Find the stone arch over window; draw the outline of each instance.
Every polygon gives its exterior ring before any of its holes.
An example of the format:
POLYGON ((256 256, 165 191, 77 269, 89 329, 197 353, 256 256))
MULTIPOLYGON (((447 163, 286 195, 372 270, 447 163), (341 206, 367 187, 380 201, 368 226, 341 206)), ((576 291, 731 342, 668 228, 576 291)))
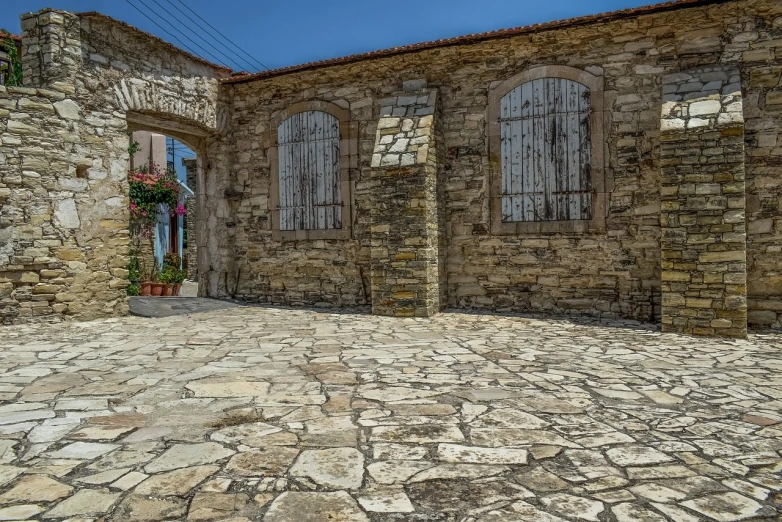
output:
POLYGON ((488 131, 491 168, 490 196, 491 214, 491 229, 493 234, 510 234, 560 232, 601 232, 605 230, 604 133, 603 78, 579 69, 563 66, 542 66, 527 70, 490 88, 488 115, 488 131))
POLYGON ((351 122, 349 111, 329 102, 316 100, 297 103, 273 117, 269 133, 271 168, 270 205, 273 236, 277 240, 338 239, 350 237, 352 198, 350 179, 351 166, 357 164, 357 136, 355 122, 351 122))

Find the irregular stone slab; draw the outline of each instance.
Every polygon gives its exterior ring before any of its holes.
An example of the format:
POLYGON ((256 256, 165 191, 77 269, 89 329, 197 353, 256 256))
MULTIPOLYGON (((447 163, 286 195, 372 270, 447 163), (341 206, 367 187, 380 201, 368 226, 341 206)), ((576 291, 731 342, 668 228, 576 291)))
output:
POLYGON ((261 422, 227 427, 214 432, 210 437, 211 440, 229 444, 235 444, 239 443, 251 446, 260 447, 259 441, 268 435, 281 432, 282 428, 261 422))
POLYGON ((68 496, 71 492, 72 488, 57 481, 45 475, 30 475, 22 478, 8 491, 0 496, 0 505, 4 505, 25 502, 53 502, 61 498, 68 496))
POLYGON ((11 466, 0 465, 0 486, 4 485, 11 481, 23 472, 25 468, 22 468, 11 466))
POLYGON ((549 423, 531 414, 511 408, 496 409, 479 417, 473 422, 473 426, 477 428, 510 428, 539 429, 545 428, 549 423))
POLYGON ((100 515, 109 512, 114 504, 122 494, 118 493, 112 493, 107 490, 100 490, 84 489, 79 491, 75 494, 59 503, 54 508, 42 515, 43 518, 61 518, 72 517, 82 515, 100 515))
POLYGON ((734 492, 716 494, 680 503, 684 506, 720 522, 732 522, 747 519, 755 516, 762 507, 759 503, 749 498, 734 492))
POLYGON ((387 407, 392 410, 395 415, 402 416, 433 416, 452 415, 456 413, 456 409, 452 405, 446 404, 394 404, 387 407))
POLYGON ((668 455, 648 446, 636 445, 626 445, 613 448, 606 451, 608 458, 616 464, 625 467, 629 466, 650 465, 668 462, 675 460, 672 456, 668 455))
POLYGON ((427 448, 422 446, 414 445, 408 445, 384 443, 379 443, 373 445, 373 456, 374 460, 419 460, 425 457, 428 453, 427 448))
POLYGON ((111 484, 110 483, 110 487, 123 490, 124 491, 131 489, 146 479, 149 475, 139 472, 134 471, 125 475, 116 481, 111 484))
POLYGON ((264 522, 321 521, 348 522, 371 522, 367 516, 348 493, 342 491, 325 493, 317 492, 285 492, 274 500, 263 519, 264 522))
POLYGON ((697 475, 694 471, 684 466, 675 464, 673 465, 646 467, 630 467, 626 469, 628 478, 635 480, 649 480, 671 478, 680 478, 691 477, 697 475))
POLYGON ((523 398, 521 399, 517 399, 534 409, 540 412, 552 414, 578 414, 583 413, 583 409, 576 406, 567 401, 551 398, 523 398))
POLYGON ((56 402, 54 410, 79 411, 100 410, 104 410, 108 409, 108 399, 66 399, 56 402))
POLYGON ((365 511, 384 513, 410 513, 416 511, 407 495, 402 490, 394 490, 392 491, 378 491, 363 495, 358 498, 358 502, 365 511))
POLYGON ((406 482, 409 478, 422 471, 435 466, 435 464, 429 461, 385 461, 383 462, 376 462, 367 466, 367 470, 375 482, 386 485, 402 483, 406 482))
POLYGON ((456 426, 448 425, 438 425, 431 424, 427 425, 397 426, 380 426, 371 428, 370 442, 401 442, 421 444, 444 442, 461 442, 465 440, 463 433, 456 426))
POLYGON ((196 466, 171 471, 152 476, 146 479, 135 488, 134 493, 142 495, 148 495, 160 497, 175 496, 187 496, 190 491, 199 484, 221 469, 217 466, 196 466))
POLYGON ((185 388, 192 391, 195 397, 210 397, 214 398, 237 397, 246 397, 267 396, 271 385, 267 382, 255 381, 257 382, 247 381, 221 382, 204 381, 193 381, 184 386, 185 388))
POLYGON ((658 513, 635 504, 627 503, 622 503, 612 507, 611 509, 618 522, 667 522, 667 519, 658 513))
POLYGON ((46 419, 55 417, 55 412, 50 410, 34 410, 30 411, 13 412, 4 414, 0 414, 0 425, 5 425, 22 423, 28 421, 46 419))
POLYGON ((543 504, 553 511, 567 517, 594 522, 599 522, 598 516, 605 510, 604 506, 602 502, 592 500, 572 495, 560 493, 541 498, 543 504))
POLYGON ((116 444, 75 442, 64 447, 59 450, 49 453, 52 458, 65 459, 81 459, 90 460, 99 457, 120 447, 116 444))
POLYGON ((381 402, 393 402, 437 396, 442 394, 442 392, 427 390, 423 390, 412 388, 389 386, 384 388, 368 389, 359 387, 357 394, 365 399, 374 400, 381 402))
POLYGON ((502 509, 490 511, 478 517, 477 522, 567 522, 566 520, 547 513, 538 509, 524 501, 518 501, 502 509))
POLYGON ((155 522, 163 520, 183 520, 187 509, 186 500, 177 498, 159 499, 151 499, 138 495, 130 495, 119 505, 111 519, 117 522, 155 522))
POLYGON ((536 468, 518 475, 515 478, 518 483, 535 491, 541 492, 558 491, 567 489, 570 485, 560 478, 541 467, 536 468))
POLYGON ((320 486, 335 489, 357 489, 361 487, 363 481, 364 465, 364 455, 355 448, 334 448, 321 450, 307 450, 302 453, 290 470, 290 475, 294 477, 308 477, 320 486))
POLYGON ((252 450, 239 453, 233 456, 225 468, 232 473, 244 476, 280 476, 284 475, 299 453, 299 449, 287 447, 274 447, 256 450, 252 450))
POLYGON ((0 508, 0 521, 16 521, 27 520, 41 513, 46 508, 36 505, 19 505, 10 507, 0 508))
POLYGON ((685 493, 671 489, 659 484, 651 483, 646 483, 631 487, 628 489, 636 495, 649 499, 650 501, 667 503, 668 502, 675 502, 683 499, 687 496, 685 493))
POLYGON ((439 444, 437 451, 438 459, 445 462, 462 463, 491 464, 526 464, 528 456, 527 451, 523 449, 511 448, 491 448, 450 444, 439 444))
POLYGON ((468 400, 471 402, 492 401, 505 399, 513 396, 513 393, 507 390, 496 388, 485 388, 481 389, 475 389, 468 391, 461 391, 454 392, 454 395, 468 400))
POLYGON ((502 429, 488 428, 477 428, 470 430, 472 442, 477 445, 491 447, 500 447, 525 446, 541 444, 541 445, 562 446, 576 448, 580 448, 581 446, 564 438, 557 434, 541 430, 532 430, 513 428, 502 429))
POLYGON ((27 437, 29 442, 34 443, 52 442, 58 440, 74 429, 79 426, 80 422, 78 419, 51 419, 52 424, 45 423, 34 428, 30 432, 27 437))
POLYGON ((173 446, 160 456, 144 467, 147 473, 154 473, 204 464, 209 464, 233 455, 234 451, 226 448, 217 443, 211 442, 196 444, 178 444, 173 446))
POLYGON ((430 480, 463 478, 461 479, 472 479, 497 475, 507 472, 508 468, 501 466, 492 466, 473 464, 443 464, 420 472, 412 477, 408 482, 413 483, 430 480))
POLYGON ((228 516, 240 514, 250 500, 248 495, 241 493, 231 494, 227 493, 199 492, 195 496, 191 502, 188 517, 188 521, 212 520, 221 519, 228 516))
POLYGON ((463 513, 482 507, 502 502, 531 498, 536 495, 521 486, 500 479, 489 482, 484 480, 472 482, 453 480, 434 480, 409 485, 405 488, 415 506, 426 512, 463 513))

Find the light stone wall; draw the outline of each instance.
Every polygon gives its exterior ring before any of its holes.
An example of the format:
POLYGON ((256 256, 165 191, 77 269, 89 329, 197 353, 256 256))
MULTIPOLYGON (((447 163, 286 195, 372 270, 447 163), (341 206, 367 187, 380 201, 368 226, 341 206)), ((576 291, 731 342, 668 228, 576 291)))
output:
POLYGON ((127 185, 129 130, 146 130, 176 134, 193 147, 206 152, 218 131, 225 105, 218 101, 218 80, 229 71, 215 68, 131 27, 99 15, 76 15, 61 11, 47 10, 22 16, 24 89, 0 89, 0 323, 74 318, 82 320, 127 313, 126 285, 129 241, 128 189, 127 185))
POLYGON ((661 320, 661 285, 660 116, 663 76, 717 63, 734 66, 740 71, 746 121, 747 190, 760 198, 755 210, 748 202, 749 321, 759 318, 772 326, 770 310, 760 317, 752 308, 761 304, 778 314, 781 292, 774 290, 779 272, 779 256, 766 255, 780 248, 780 176, 776 168, 779 152, 779 60, 782 53, 782 5, 772 0, 748 0, 679 9, 443 47, 277 75, 228 86, 234 104, 229 134, 234 147, 222 180, 210 192, 230 188, 241 193, 231 217, 237 296, 274 303, 346 305, 369 302, 367 279, 371 263, 372 162, 382 99, 397 92, 404 81, 422 78, 439 93, 442 135, 442 196, 446 225, 447 304, 452 307, 515 311, 536 311, 627 317, 657 322, 661 320), (503 236, 491 235, 488 186, 491 161, 486 140, 488 97, 491 86, 531 68, 543 65, 567 65, 604 78, 605 139, 606 231, 581 233, 534 233, 503 236), (272 240, 268 218, 269 158, 260 138, 274 115, 292 104, 313 99, 325 100, 349 109, 359 128, 359 166, 351 171, 355 200, 352 236, 349 240, 282 243, 272 240))
POLYGON ((669 75, 663 78, 663 100, 661 117, 662 287, 662 331, 746 338, 747 320, 744 119, 739 69, 731 66, 711 66, 669 75))

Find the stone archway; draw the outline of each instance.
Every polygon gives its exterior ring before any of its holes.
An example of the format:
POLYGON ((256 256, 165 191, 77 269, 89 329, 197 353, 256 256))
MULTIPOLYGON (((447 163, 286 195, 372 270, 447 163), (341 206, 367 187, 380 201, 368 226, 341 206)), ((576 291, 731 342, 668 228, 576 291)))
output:
MULTIPOLYGON (((149 34, 97 13, 76 14, 49 9, 21 17, 25 43, 22 58, 26 89, 8 94, 19 101, 19 120, 29 122, 11 130, 21 136, 16 154, 22 159, 11 174, 35 176, 37 190, 17 191, 3 201, 3 212, 11 217, 9 238, 0 255, 8 258, 7 266, 14 266, 13 283, 0 289, 11 296, 10 313, 0 313, 3 322, 48 318, 56 319, 68 316, 84 320, 124 313, 128 309, 126 296, 129 237, 128 184, 128 131, 143 129, 158 131, 184 142, 198 154, 198 207, 204 207, 207 171, 213 169, 211 155, 228 121, 228 111, 220 101, 220 80, 231 72, 189 54, 149 34), (47 239, 37 251, 29 251, 30 233, 47 239)), ((210 265, 209 248, 199 248, 201 273, 206 274, 210 265)), ((206 220, 198 219, 198 246, 207 247, 206 220)), ((200 285, 207 295, 209 286, 200 285)))

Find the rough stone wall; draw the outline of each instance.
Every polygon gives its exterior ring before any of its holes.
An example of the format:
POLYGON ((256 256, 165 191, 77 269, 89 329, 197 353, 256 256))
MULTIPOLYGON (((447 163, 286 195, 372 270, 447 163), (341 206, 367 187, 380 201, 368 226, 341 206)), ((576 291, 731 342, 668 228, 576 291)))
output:
POLYGON ((372 314, 398 316, 429 316, 439 311, 441 307, 439 260, 440 234, 438 203, 438 169, 435 136, 435 115, 437 103, 437 90, 421 88, 426 83, 413 81, 407 84, 408 88, 394 96, 380 100, 380 112, 372 158, 371 182, 373 189, 370 212, 372 244, 371 259, 372 314))
MULTIPOLYGON (((292 303, 328 301, 336 305, 363 302, 359 274, 366 276, 370 262, 367 226, 370 220, 372 155, 381 99, 397 91, 404 81, 422 77, 439 90, 443 134, 443 182, 448 247, 446 253, 448 304, 453 307, 620 316, 660 321, 660 114, 663 75, 719 63, 734 64, 741 70, 747 120, 748 183, 776 187, 770 196, 762 195, 765 207, 749 217, 750 241, 769 239, 762 247, 755 241, 748 249, 779 249, 779 176, 772 167, 779 147, 760 152, 754 136, 762 134, 767 145, 772 128, 778 129, 778 111, 769 116, 768 99, 777 100, 782 5, 772 0, 748 0, 643 15, 620 20, 535 32, 514 37, 420 51, 276 76, 233 86, 232 137, 238 151, 232 163, 238 176, 230 185, 244 194, 236 220, 236 260, 242 267, 241 293, 263 300, 292 303), (551 233, 491 236, 488 191, 490 161, 486 140, 488 88, 530 67, 553 64, 580 68, 604 77, 607 210, 605 233, 551 233), (345 241, 280 244, 272 241, 267 222, 268 159, 260 138, 273 114, 294 103, 319 98, 347 107, 359 125, 360 164, 352 173, 355 191, 353 239, 345 241), (768 69, 776 87, 752 87, 751 75, 768 69), (752 235, 755 218, 772 220, 772 232, 752 235), (306 281, 307 295, 297 288, 306 281)), ((750 274, 750 304, 755 273, 757 289, 774 281, 778 256, 750 274)), ((779 292, 762 300, 778 305, 779 292)))
MULTIPOLYGON (((782 328, 782 63, 782 52, 779 45, 762 46, 742 44, 742 59, 747 61, 742 70, 742 84, 745 100, 744 108, 746 157, 745 161, 746 186, 748 289, 748 320, 751 325, 766 328, 782 328)), ((777 35, 782 32, 782 18, 777 17, 772 23, 777 35)))
MULTIPOLYGON (((125 292, 129 246, 127 173, 129 164, 128 114, 132 113, 166 126, 191 125, 203 135, 219 132, 218 78, 228 74, 178 51, 156 39, 105 17, 48 10, 23 16, 23 71, 27 88, 0 90, 0 323, 71 318, 83 320, 126 313, 127 307, 125 292)), ((144 130, 162 130, 152 125, 144 130)))
POLYGON ((127 137, 104 121, 89 120, 75 101, 69 86, 60 84, 60 89, 0 88, 0 324, 66 315, 82 318, 125 313, 126 308, 125 295, 128 233, 127 226, 127 186, 124 172, 112 169, 112 159, 127 150, 127 137), (91 138, 92 142, 88 148, 82 142, 91 138))
MULTIPOLYGON (((184 205, 188 213, 184 216, 187 244, 184 252, 187 265, 187 278, 193 280, 197 278, 198 269, 197 260, 196 223, 196 214, 197 210, 195 197, 187 197, 184 205)), ((186 168, 186 185, 196 193, 197 188, 197 160, 194 158, 183 158, 182 163, 186 168)))
POLYGON ((744 142, 744 125, 740 76, 736 67, 715 66, 669 75, 663 81, 662 131, 660 161, 661 165, 662 287, 662 331, 735 337, 746 337, 747 327, 746 246, 744 142))

